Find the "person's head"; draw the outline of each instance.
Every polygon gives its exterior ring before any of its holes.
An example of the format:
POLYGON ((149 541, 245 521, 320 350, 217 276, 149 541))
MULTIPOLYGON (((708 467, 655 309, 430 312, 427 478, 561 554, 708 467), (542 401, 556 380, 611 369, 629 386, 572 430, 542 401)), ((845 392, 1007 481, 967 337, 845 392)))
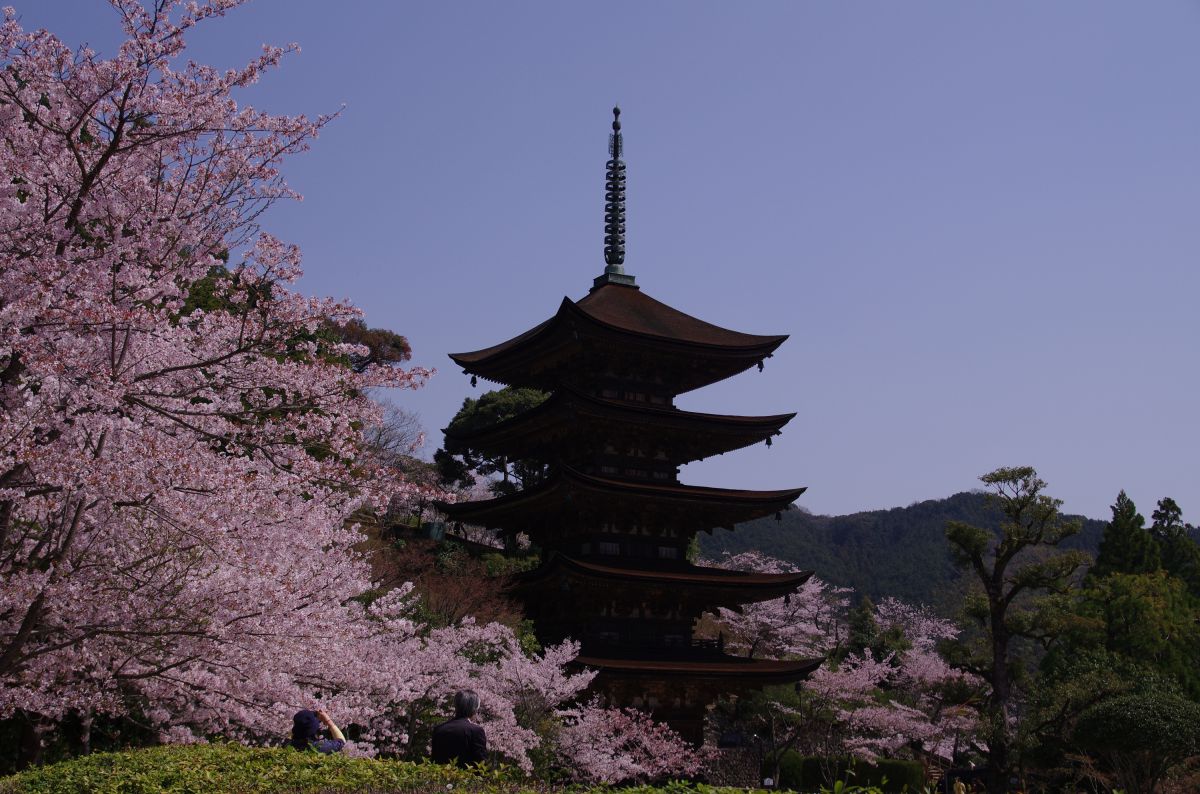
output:
POLYGON ((477 713, 479 706, 479 698, 477 694, 474 690, 461 690, 456 693, 454 697, 455 718, 468 718, 473 716, 477 713))
POLYGON ((307 749, 311 743, 320 735, 321 724, 316 712, 311 710, 301 710, 294 714, 291 745, 297 749, 307 749))

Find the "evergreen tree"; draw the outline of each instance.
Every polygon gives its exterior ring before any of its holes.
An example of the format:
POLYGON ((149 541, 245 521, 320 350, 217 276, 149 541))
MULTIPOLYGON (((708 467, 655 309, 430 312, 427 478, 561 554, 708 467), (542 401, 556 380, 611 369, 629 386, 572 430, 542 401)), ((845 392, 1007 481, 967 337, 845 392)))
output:
POLYGON ((856 654, 860 655, 865 651, 874 647, 878 639, 880 628, 875 618, 875 607, 869 596, 863 595, 859 602, 850 612, 848 616, 848 640, 846 646, 846 655, 856 654))
POLYGON ((1079 780, 1086 775, 1083 768, 1090 753, 1078 743, 1074 734, 1081 714, 1099 703, 1156 685, 1173 688, 1173 682, 1165 681, 1149 665, 1106 650, 1092 638, 1070 636, 1055 646, 1042 662, 1038 676, 1030 682, 1027 709, 1021 732, 1022 760, 1028 767, 1037 769, 1038 784, 1030 789, 1049 791, 1075 791, 1079 780))
POLYGON ((882 626, 878 618, 879 610, 870 598, 864 594, 856 607, 849 612, 847 618, 848 640, 839 657, 871 655, 878 660, 893 654, 900 655, 912 648, 912 644, 905 634, 904 626, 897 622, 882 626))
POLYGON ((489 487, 496 496, 510 494, 544 479, 548 473, 547 464, 536 460, 515 460, 474 449, 452 437, 455 431, 469 431, 493 425, 512 418, 539 405, 548 397, 545 393, 533 389, 507 387, 484 393, 477 399, 467 398, 448 426, 445 447, 435 452, 435 460, 444 480, 463 480, 471 471, 484 476, 499 475, 500 479, 492 481, 489 487))
POLYGON ((1158 543, 1163 567, 1173 576, 1183 580, 1192 597, 1200 600, 1200 545, 1191 537, 1196 528, 1183 522, 1181 509, 1173 499, 1167 497, 1160 500, 1152 515, 1153 523, 1150 531, 1158 543))
POLYGON ((1151 574, 1114 574, 1097 582, 1095 586, 1083 591, 1080 613, 1097 621, 1102 634, 1097 638, 1106 650, 1143 664, 1175 680, 1189 696, 1200 699, 1200 670, 1194 662, 1200 655, 1200 617, 1195 600, 1188 595, 1183 581, 1161 571, 1151 574))
POLYGON ((1182 521, 1182 511, 1178 504, 1170 496, 1160 499, 1152 516, 1153 523, 1151 529, 1152 533, 1161 540, 1166 538, 1181 534, 1185 534, 1192 528, 1182 521))
POLYGON ((1096 561, 1089 572, 1089 577, 1094 580, 1116 573, 1135 574, 1154 572, 1160 568, 1160 552, 1154 537, 1144 527, 1145 519, 1137 510, 1135 504, 1122 489, 1111 508, 1112 518, 1105 528, 1096 561))

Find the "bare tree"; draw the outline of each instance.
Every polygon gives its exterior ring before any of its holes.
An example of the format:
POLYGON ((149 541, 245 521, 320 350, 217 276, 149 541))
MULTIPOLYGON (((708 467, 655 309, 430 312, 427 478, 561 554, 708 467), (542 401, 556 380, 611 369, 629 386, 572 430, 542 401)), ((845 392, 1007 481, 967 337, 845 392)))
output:
POLYGON ((424 443, 424 432, 421 420, 419 415, 392 403, 385 403, 381 421, 368 427, 363 434, 367 447, 380 463, 387 466, 404 469, 406 465, 406 458, 410 458, 424 443))

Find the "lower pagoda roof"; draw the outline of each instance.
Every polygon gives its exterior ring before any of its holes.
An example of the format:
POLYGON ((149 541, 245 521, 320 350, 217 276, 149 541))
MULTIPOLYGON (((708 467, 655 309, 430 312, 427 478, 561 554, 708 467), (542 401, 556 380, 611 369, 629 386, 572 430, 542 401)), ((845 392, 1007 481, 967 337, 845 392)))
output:
POLYGON ((802 680, 824 663, 824 658, 791 660, 756 660, 727 657, 727 661, 707 661, 607 658, 592 656, 578 656, 572 662, 577 665, 595 668, 608 675, 638 677, 642 676, 719 679, 731 679, 748 686, 775 683, 789 683, 802 680))
POLYGON ((448 445, 459 443, 481 451, 503 454, 511 458, 537 457, 551 460, 565 437, 595 436, 589 425, 602 422, 608 435, 625 428, 666 448, 670 459, 678 465, 741 448, 777 435, 796 413, 761 416, 735 416, 683 411, 675 408, 640 404, 588 395, 574 389, 562 388, 536 406, 516 416, 483 428, 463 431, 449 427, 444 430, 448 445))
POLYGON ((623 598, 661 600, 675 600, 696 615, 723 607, 740 611, 744 605, 784 597, 795 592, 811 577, 812 571, 771 574, 735 571, 662 561, 652 563, 628 558, 588 559, 557 553, 537 568, 514 577, 510 586, 512 592, 536 598, 540 592, 551 591, 590 592, 595 596, 610 597, 619 592, 623 598))
POLYGON ((698 566, 686 562, 672 567, 662 562, 642 567, 622 560, 620 565, 578 558, 562 554, 555 554, 539 567, 514 577, 514 586, 518 588, 543 581, 556 575, 568 575, 595 581, 608 582, 616 581, 643 586, 673 588, 684 586, 712 591, 724 591, 730 595, 739 596, 741 602, 766 600, 783 596, 794 592, 812 576, 812 570, 784 573, 759 573, 698 566))
POLYGON ((455 503, 438 503, 438 507, 453 520, 504 530, 534 534, 544 529, 560 532, 571 527, 567 515, 579 522, 595 524, 597 519, 633 515, 642 521, 694 530, 728 527, 786 509, 806 488, 763 491, 741 490, 604 478, 564 467, 546 482, 517 493, 487 500, 455 503))

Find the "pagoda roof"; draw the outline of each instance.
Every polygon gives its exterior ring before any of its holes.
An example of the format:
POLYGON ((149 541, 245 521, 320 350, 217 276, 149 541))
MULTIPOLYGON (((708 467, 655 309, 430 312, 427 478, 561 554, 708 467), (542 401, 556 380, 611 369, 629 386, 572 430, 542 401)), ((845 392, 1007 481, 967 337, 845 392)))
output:
POLYGON ((489 426, 467 430, 443 429, 447 440, 485 451, 495 450, 513 457, 535 456, 540 448, 557 442, 547 441, 547 435, 554 436, 560 427, 563 434, 586 432, 577 419, 581 416, 599 417, 612 424, 651 429, 651 434, 661 439, 676 439, 689 450, 685 457, 674 458, 673 463, 685 463, 741 448, 778 434, 783 426, 795 417, 795 413, 761 416, 723 415, 684 411, 674 408, 601 398, 565 386, 542 402, 518 415, 489 426))
POLYGON ((658 677, 668 677, 741 679, 747 684, 766 682, 785 683, 801 680, 815 670, 824 662, 823 658, 791 660, 755 660, 730 657, 726 660, 708 661, 610 658, 590 656, 578 656, 573 660, 574 664, 598 669, 605 674, 627 676, 652 675, 658 677))
POLYGON ((595 559, 579 558, 560 553, 553 555, 536 569, 515 576, 511 587, 515 590, 534 589, 550 580, 551 584, 565 578, 584 582, 600 588, 611 588, 616 584, 631 592, 651 591, 680 593, 686 591, 694 594, 707 604, 705 610, 721 606, 740 610, 743 605, 782 597, 795 592, 812 576, 812 570, 775 574, 735 571, 720 568, 702 567, 684 563, 672 566, 671 561, 656 561, 652 563, 630 558, 611 558, 595 559))
POLYGON ((722 379, 745 369, 769 355, 787 339, 786 335, 753 335, 727 329, 698 319, 656 300, 632 285, 609 283, 595 288, 579 302, 565 296, 555 315, 531 329, 505 342, 480 350, 449 355, 465 371, 499 383, 548 387, 530 368, 533 363, 578 345, 580 336, 615 336, 626 341, 662 348, 670 356, 686 352, 694 356, 716 356, 729 359, 720 373, 709 376, 700 382, 683 384, 685 391, 722 379))
MULTIPOLYGON (((660 564, 652 567, 608 564, 557 553, 542 566, 515 577, 519 583, 535 582, 544 579, 558 571, 563 570, 595 579, 606 579, 672 586, 690 585, 733 590, 756 589, 779 591, 779 595, 792 592, 804 584, 812 575, 813 571, 803 571, 783 573, 762 573, 738 571, 687 564, 674 568, 664 567, 660 564)), ((765 597, 775 597, 773 593, 765 597)))
POLYGON ((595 514, 613 515, 613 505, 622 503, 644 515, 662 511, 661 515, 678 525, 700 530, 733 525, 785 509, 807 489, 801 488, 765 491, 740 490, 606 478, 583 473, 564 466, 560 471, 545 482, 517 493, 486 500, 448 504, 439 502, 437 506, 454 520, 506 530, 532 532, 540 528, 564 529, 563 515, 577 515, 591 507, 595 514))
POLYGON ((635 287, 609 284, 595 289, 574 305, 594 320, 616 329, 662 339, 716 347, 776 347, 787 339, 787 335, 754 335, 726 329, 691 316, 653 298, 635 287))

